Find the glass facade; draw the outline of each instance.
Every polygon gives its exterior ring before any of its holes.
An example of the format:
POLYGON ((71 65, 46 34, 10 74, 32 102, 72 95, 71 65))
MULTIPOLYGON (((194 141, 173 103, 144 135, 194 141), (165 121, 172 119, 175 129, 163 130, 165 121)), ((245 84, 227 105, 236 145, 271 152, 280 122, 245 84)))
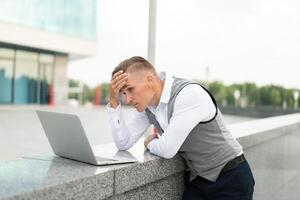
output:
POLYGON ((52 87, 53 80, 54 76, 53 77, 54 61, 54 57, 53 55, 45 54, 40 54, 39 59, 39 67, 40 65, 39 72, 39 78, 40 80, 38 85, 40 93, 39 91, 38 95, 39 103, 42 104, 48 104, 51 90, 50 87, 52 87))
POLYGON ((14 82, 14 103, 19 104, 33 103, 37 103, 37 90, 38 68, 38 53, 29 52, 18 50, 16 52, 16 60, 14 82))
POLYGON ((0 103, 11 103, 12 101, 12 95, 13 81, 14 55, 14 51, 11 49, 4 48, 0 48, 0 103))
POLYGON ((54 54, 30 51, 15 49, 4 48, 0 48, 0 104, 48 104, 51 97, 50 89, 53 85, 53 72, 54 66, 55 56, 54 54))
POLYGON ((96 39, 96 18, 97 0, 1 0, 0 15, 0 21, 2 21, 30 27, 47 31, 59 33, 63 34, 67 36, 76 37, 81 39, 94 40, 96 39))

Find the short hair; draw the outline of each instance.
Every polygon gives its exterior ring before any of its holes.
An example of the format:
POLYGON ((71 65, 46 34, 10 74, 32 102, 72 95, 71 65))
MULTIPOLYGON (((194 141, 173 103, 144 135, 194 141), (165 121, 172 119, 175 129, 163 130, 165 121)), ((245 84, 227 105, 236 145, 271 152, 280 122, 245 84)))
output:
POLYGON ((149 70, 153 72, 155 73, 153 74, 157 74, 155 69, 151 63, 147 60, 144 58, 140 56, 135 56, 128 59, 126 59, 123 61, 116 67, 115 68, 112 73, 112 76, 117 72, 122 70, 123 72, 134 71, 145 70, 149 70))

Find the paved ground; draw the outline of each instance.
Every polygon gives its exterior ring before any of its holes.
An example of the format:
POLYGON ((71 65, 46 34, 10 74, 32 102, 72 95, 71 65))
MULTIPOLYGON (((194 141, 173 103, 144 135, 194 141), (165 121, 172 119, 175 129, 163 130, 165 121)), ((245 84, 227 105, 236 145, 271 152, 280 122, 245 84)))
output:
POLYGON ((254 146, 245 150, 245 155, 251 166, 256 180, 256 183, 254 195, 254 200, 300 200, 300 138, 300 129, 298 133, 289 134, 285 136, 274 139, 265 143, 254 146))

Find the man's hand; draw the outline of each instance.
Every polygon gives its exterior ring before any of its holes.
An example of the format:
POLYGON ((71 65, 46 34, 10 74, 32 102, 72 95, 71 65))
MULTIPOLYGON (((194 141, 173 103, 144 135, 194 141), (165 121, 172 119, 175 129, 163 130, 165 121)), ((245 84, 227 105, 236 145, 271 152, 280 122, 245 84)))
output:
POLYGON ((146 138, 144 142, 144 145, 147 150, 150 150, 147 148, 148 144, 154 139, 159 137, 158 136, 156 133, 152 133, 150 134, 146 137, 146 138))
POLYGON ((126 73, 123 73, 122 69, 121 71, 116 72, 113 76, 110 85, 110 106, 114 108, 116 108, 119 104, 119 96, 121 88, 124 87, 127 82, 128 77, 126 73))

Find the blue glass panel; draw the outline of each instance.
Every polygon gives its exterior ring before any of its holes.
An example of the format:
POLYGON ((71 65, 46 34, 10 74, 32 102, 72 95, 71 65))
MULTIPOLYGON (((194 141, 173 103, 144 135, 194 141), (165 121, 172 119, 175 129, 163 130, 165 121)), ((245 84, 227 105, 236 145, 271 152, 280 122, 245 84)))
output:
POLYGON ((64 34, 68 36, 82 38, 80 39, 95 40, 96 38, 96 20, 97 0, 1 0, 0 5, 0 20, 3 21, 31 27, 43 30, 64 34))
POLYGON ((11 103, 12 101, 12 89, 13 71, 13 63, 14 51, 10 49, 2 48, 0 48, 0 104, 11 103))
POLYGON ((48 104, 50 99, 50 94, 51 96, 49 89, 52 86, 53 82, 53 73, 54 59, 54 55, 48 54, 40 54, 39 61, 39 103, 42 104, 48 104))
POLYGON ((0 58, 0 103, 11 103, 12 99, 12 79, 13 61, 11 60, 4 60, 0 58))
POLYGON ((17 50, 16 55, 16 63, 15 78, 14 103, 19 104, 24 104, 37 103, 37 90, 38 68, 38 54, 36 53, 17 50))

